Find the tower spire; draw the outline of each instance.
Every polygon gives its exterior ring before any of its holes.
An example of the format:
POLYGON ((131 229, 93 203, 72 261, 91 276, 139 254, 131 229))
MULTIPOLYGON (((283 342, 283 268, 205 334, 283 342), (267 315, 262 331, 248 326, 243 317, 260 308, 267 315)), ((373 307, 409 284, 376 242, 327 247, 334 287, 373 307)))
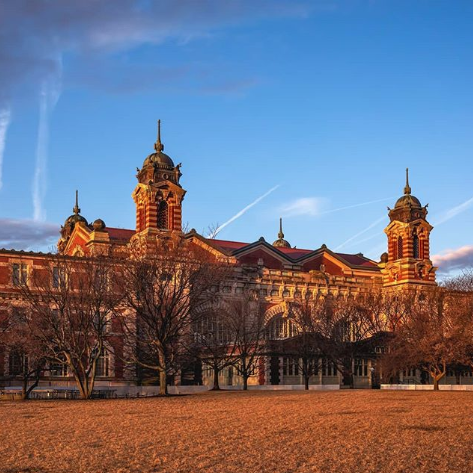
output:
POLYGON ((282 228, 282 218, 280 218, 280 227, 279 231, 278 236, 279 239, 283 239, 284 238, 284 234, 282 228))
POLYGON ((73 209, 74 214, 78 215, 80 213, 81 209, 79 208, 78 201, 78 190, 76 190, 76 194, 75 205, 73 209))
POLYGON ((406 168, 406 186, 404 188, 404 194, 409 195, 407 194, 411 194, 411 189, 409 185, 409 181, 408 168, 406 168))
POLYGON ((156 152, 161 152, 164 150, 164 146, 161 141, 161 121, 162 120, 158 119, 158 129, 157 140, 154 147, 155 147, 156 152))

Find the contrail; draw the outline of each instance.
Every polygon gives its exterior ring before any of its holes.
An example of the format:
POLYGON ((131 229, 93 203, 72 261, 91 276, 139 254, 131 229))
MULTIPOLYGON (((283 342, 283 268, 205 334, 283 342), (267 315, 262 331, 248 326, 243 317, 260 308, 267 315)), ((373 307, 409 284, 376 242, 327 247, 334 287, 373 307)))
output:
POLYGON ((226 222, 221 225, 213 232, 207 238, 214 238, 221 230, 234 221, 240 217, 250 209, 278 188, 280 187, 280 185, 276 185, 264 194, 258 198, 241 210, 226 222))
POLYGON ((353 240, 365 233, 386 219, 386 218, 385 214, 383 216, 375 221, 366 228, 360 232, 356 234, 335 248, 335 252, 336 251, 343 247, 353 240))
POLYGON ((395 197, 387 197, 389 198, 385 198, 371 201, 352 205, 338 208, 325 211, 321 212, 320 213, 319 215, 330 213, 358 207, 372 204, 389 200, 395 199, 395 197))
POLYGON ((32 191, 32 196, 34 212, 34 220, 39 221, 46 221, 46 213, 43 207, 43 201, 46 193, 47 183, 47 177, 46 173, 48 153, 49 131, 49 122, 50 116, 60 96, 61 90, 61 82, 62 64, 60 58, 58 61, 58 69, 54 77, 47 79, 43 82, 40 94, 40 105, 37 146, 36 151, 36 160, 32 191))
POLYGON ((437 226, 444 223, 449 220, 453 218, 459 214, 469 209, 473 204, 473 197, 459 205, 452 208, 443 214, 438 220, 434 220, 434 225, 437 226))
POLYGON ((11 113, 9 108, 5 108, 0 111, 0 190, 3 185, 2 177, 3 171, 2 173, 3 167, 3 159, 5 148, 7 131, 11 121, 11 113))

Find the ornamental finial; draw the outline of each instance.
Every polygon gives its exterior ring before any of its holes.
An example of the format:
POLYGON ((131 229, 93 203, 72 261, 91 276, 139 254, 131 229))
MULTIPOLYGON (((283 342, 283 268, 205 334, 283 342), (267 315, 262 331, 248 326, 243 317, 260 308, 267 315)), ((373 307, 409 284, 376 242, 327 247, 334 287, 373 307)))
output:
POLYGON ((284 238, 284 234, 282 228, 282 218, 280 218, 280 227, 279 231, 278 236, 279 239, 283 239, 284 238))
POLYGON ((409 195, 407 194, 411 194, 411 189, 409 185, 409 181, 408 168, 406 168, 406 185, 404 189, 404 194, 409 195))
POLYGON ((73 209, 74 214, 78 215, 80 213, 81 209, 79 208, 78 201, 78 190, 76 190, 76 194, 75 205, 73 209))
POLYGON ((164 146, 161 141, 161 121, 159 118, 158 123, 158 129, 157 140, 154 147, 156 151, 157 152, 161 152, 164 150, 164 146))

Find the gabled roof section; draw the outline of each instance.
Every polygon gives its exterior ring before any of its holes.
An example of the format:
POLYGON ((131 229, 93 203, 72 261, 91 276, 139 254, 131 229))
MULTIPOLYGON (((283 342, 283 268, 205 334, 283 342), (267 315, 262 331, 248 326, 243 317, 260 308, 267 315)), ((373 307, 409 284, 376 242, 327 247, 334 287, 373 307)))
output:
POLYGON ((324 245, 316 250, 279 247, 274 247, 262 238, 252 243, 248 243, 228 240, 208 239, 192 231, 186 236, 194 236, 212 248, 228 256, 233 256, 238 259, 249 254, 253 251, 264 249, 271 253, 275 256, 289 264, 302 264, 315 257, 320 257, 325 254, 333 259, 337 260, 344 266, 354 269, 372 270, 376 271, 380 270, 376 262, 365 257, 361 253, 357 254, 336 253, 330 250, 324 245))

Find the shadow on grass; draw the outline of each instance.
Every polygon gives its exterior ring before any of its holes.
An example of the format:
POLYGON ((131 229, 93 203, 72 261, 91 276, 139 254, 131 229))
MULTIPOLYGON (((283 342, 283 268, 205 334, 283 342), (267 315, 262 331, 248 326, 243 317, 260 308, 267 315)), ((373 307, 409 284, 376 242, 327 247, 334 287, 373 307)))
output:
POLYGON ((403 428, 406 430, 413 430, 427 432, 434 432, 441 431, 445 430, 444 427, 438 426, 418 425, 415 425, 411 426, 407 426, 403 428))

